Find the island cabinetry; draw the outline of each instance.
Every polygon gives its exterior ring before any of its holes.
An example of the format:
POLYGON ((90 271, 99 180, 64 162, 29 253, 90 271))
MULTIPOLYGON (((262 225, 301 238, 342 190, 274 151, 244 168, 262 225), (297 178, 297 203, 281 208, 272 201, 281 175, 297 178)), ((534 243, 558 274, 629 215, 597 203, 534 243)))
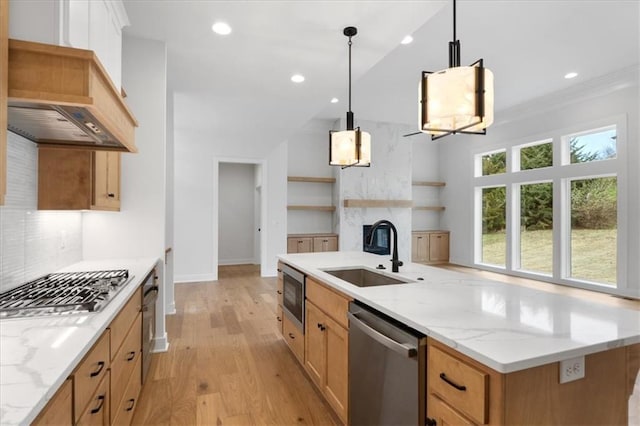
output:
POLYGON ((301 330, 285 315, 283 318, 282 324, 283 336, 286 342, 300 363, 304 363, 304 350, 305 344, 304 337, 301 330))
POLYGON ((38 154, 38 210, 103 210, 118 211, 120 207, 120 152, 92 151, 83 149, 53 148, 40 146, 38 154))
POLYGON ((556 362, 505 374, 496 371, 430 338, 428 342, 427 397, 427 415, 429 424, 443 425, 451 424, 502 425, 522 424, 536 425, 593 424, 624 425, 628 424, 628 399, 632 391, 630 377, 636 378, 638 370, 637 358, 640 345, 616 348, 585 356, 585 377, 568 383, 560 384, 560 363, 556 362))
POLYGON ((130 425, 133 417, 142 385, 141 380, 141 357, 138 356, 135 365, 133 369, 134 373, 129 378, 127 386, 122 394, 120 403, 117 409, 113 409, 116 400, 113 398, 114 403, 111 410, 112 425, 130 425))
POLYGON ((284 287, 282 267, 282 263, 278 261, 277 272, 277 287, 276 292, 277 308, 276 314, 277 326, 280 333, 283 334, 283 318, 284 320, 283 311, 283 303, 284 287))
POLYGON ((311 278, 307 278, 306 291, 307 300, 306 305, 305 337, 306 341, 305 350, 305 369, 342 421, 346 423, 348 416, 348 323, 347 316, 349 299, 343 295, 333 291, 311 278))
POLYGON ((107 371, 84 411, 77 422, 75 426, 105 426, 110 424, 110 409, 109 409, 111 401, 109 390, 110 376, 110 372, 107 371))
POLYGON ((412 231, 412 262, 429 264, 444 263, 449 261, 449 231, 412 231))
POLYGON ((102 382, 110 366, 110 333, 107 329, 80 363, 73 373, 74 389, 74 423, 80 421, 80 417, 85 415, 86 409, 94 409, 98 407, 97 403, 93 408, 89 408, 91 401, 98 400, 102 401, 109 397, 102 392, 103 384, 102 382))
POLYGON ((34 426, 48 426, 69 425, 73 424, 73 410, 72 401, 73 403, 72 388, 73 388, 71 379, 67 379, 46 406, 37 417, 32 424, 34 426))
POLYGON ((338 235, 329 233, 327 234, 292 234, 288 235, 287 244, 287 253, 293 253, 323 252, 332 251, 338 251, 338 235))

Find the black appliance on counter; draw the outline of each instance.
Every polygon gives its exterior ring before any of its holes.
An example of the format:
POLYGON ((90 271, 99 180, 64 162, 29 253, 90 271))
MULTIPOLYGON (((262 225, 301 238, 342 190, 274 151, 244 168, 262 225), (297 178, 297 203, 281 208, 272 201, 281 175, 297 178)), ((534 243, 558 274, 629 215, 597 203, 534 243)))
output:
POLYGON ((368 244, 368 238, 371 231, 372 225, 363 225, 363 251, 381 255, 389 255, 391 252, 391 242, 390 227, 386 225, 380 225, 375 232, 371 244, 368 244))
POLYGON ((129 276, 128 270, 106 270, 100 271, 53 273, 39 278, 0 294, 0 318, 27 317, 33 316, 96 312, 102 310, 108 303, 134 276, 129 276))

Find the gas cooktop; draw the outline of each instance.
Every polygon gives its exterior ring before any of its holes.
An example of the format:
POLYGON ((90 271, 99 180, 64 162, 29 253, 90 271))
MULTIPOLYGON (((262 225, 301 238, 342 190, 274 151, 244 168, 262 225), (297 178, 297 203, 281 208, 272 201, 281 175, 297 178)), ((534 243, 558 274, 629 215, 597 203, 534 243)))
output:
POLYGON ((11 290, 0 294, 0 318, 37 316, 53 314, 57 315, 75 313, 98 312, 107 304, 130 279, 128 270, 108 270, 102 271, 52 273, 29 282, 11 290))

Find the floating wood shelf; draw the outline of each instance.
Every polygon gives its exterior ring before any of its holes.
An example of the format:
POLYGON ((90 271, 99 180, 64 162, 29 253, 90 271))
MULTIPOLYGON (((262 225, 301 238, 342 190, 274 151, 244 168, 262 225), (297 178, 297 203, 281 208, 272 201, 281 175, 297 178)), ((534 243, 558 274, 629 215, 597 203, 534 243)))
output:
POLYGON ((446 183, 445 182, 431 181, 416 181, 412 182, 413 187, 414 186, 425 186, 442 187, 446 185, 446 183))
POLYGON ((336 210, 335 206, 322 206, 302 205, 288 205, 287 208, 289 210, 297 210, 318 211, 325 211, 332 212, 336 210))
POLYGON ((294 176, 288 176, 287 180, 289 181, 287 182, 301 182, 322 183, 335 183, 336 179, 332 177, 314 177, 294 176))
POLYGON ((413 204, 411 200, 387 200, 365 199, 344 199, 344 208, 365 208, 369 207, 376 208, 384 208, 388 207, 393 208, 411 208, 413 204))
POLYGON ((442 206, 413 206, 412 209, 415 210, 421 210, 440 211, 444 211, 446 207, 442 206))

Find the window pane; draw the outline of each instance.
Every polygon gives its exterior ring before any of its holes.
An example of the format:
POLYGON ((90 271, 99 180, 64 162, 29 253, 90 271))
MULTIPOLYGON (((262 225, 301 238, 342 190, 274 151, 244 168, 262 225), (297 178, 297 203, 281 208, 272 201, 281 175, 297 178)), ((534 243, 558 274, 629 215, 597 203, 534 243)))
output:
POLYGON ((571 181, 571 277, 600 283, 616 285, 617 249, 617 177, 607 177, 571 181))
POLYGON ((552 143, 545 143, 542 144, 521 148, 520 153, 521 162, 520 166, 520 170, 528 170, 553 166, 553 154, 552 143))
POLYGON ((506 173, 506 151, 496 153, 483 155, 482 158, 482 176, 497 174, 506 173))
POLYGON ((570 160, 571 164, 611 159, 615 159, 617 155, 616 138, 616 129, 613 128, 605 130, 577 136, 573 136, 569 138, 570 160))
POLYGON ((524 270, 549 274, 553 273, 553 191, 552 182, 521 185, 520 198, 521 207, 520 216, 521 223, 520 232, 520 268, 524 270))
POLYGON ((506 187, 496 187, 494 188, 483 188, 482 197, 482 263, 501 266, 505 266, 506 258, 506 235, 505 231, 506 223, 506 187))

